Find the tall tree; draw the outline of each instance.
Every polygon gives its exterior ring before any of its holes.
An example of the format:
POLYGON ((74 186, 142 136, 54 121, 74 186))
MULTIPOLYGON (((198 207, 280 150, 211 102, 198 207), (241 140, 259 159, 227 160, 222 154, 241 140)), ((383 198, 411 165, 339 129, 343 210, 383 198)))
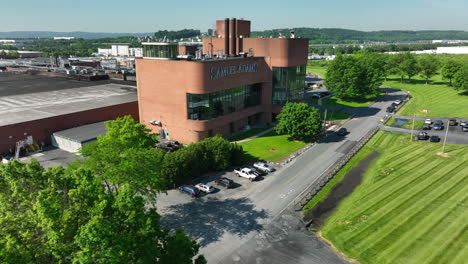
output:
POLYGON ((278 134, 288 134, 292 137, 298 139, 310 140, 311 141, 316 140, 320 134, 322 127, 319 111, 316 109, 304 103, 293 103, 289 102, 282 109, 280 113, 277 117, 278 122, 275 129, 278 134))
POLYGON ((442 68, 441 73, 443 77, 444 78, 449 80, 449 86, 453 86, 452 81, 455 75, 460 68, 461 68, 462 64, 457 61, 453 60, 449 60, 445 62, 442 68))
POLYGON ((420 67, 420 75, 426 80, 426 84, 428 84, 430 78, 438 73, 439 67, 439 62, 437 58, 433 55, 426 54, 428 55, 423 55, 419 57, 418 64, 419 69, 420 67))
POLYGON ((468 91, 468 64, 464 64, 455 74, 453 80, 453 86, 456 90, 467 91, 468 91))
POLYGON ((156 141, 155 135, 149 134, 149 130, 144 125, 137 122, 129 116, 106 122, 107 134, 99 136, 96 142, 84 146, 81 151, 84 156, 87 157, 84 161, 84 166, 91 171, 105 183, 108 187, 117 191, 121 183, 132 183, 143 192, 150 191, 160 191, 165 190, 167 186, 163 178, 158 174, 162 163, 164 152, 154 149, 156 141))
POLYGON ((398 66, 401 72, 405 74, 408 78, 409 82, 413 76, 417 75, 420 71, 420 69, 417 61, 415 55, 409 52, 405 52, 402 56, 403 59, 398 66))
POLYGON ((382 78, 384 74, 384 64, 379 55, 375 53, 367 52, 363 52, 353 56, 348 56, 338 55, 328 66, 325 83, 327 87, 330 91, 334 92, 336 97, 351 100, 359 100, 369 95, 377 95, 379 87, 382 83, 382 78))

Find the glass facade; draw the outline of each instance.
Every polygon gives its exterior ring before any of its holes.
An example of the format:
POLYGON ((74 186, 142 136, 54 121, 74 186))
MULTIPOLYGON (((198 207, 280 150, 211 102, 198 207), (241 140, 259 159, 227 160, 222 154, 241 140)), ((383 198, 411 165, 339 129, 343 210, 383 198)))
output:
POLYGON ((162 58, 176 58, 178 54, 178 45, 176 44, 156 44, 152 45, 151 44, 147 45, 143 45, 143 57, 162 58))
POLYGON ((203 94, 187 94, 187 99, 188 119, 193 120, 207 120, 221 116, 250 107, 261 104, 261 84, 253 84, 211 93, 203 94))
POLYGON ((273 87, 272 102, 273 104, 282 105, 286 104, 287 102, 294 101, 302 100, 304 97, 304 90, 305 84, 306 68, 304 64, 299 66, 285 67, 273 67, 273 87))

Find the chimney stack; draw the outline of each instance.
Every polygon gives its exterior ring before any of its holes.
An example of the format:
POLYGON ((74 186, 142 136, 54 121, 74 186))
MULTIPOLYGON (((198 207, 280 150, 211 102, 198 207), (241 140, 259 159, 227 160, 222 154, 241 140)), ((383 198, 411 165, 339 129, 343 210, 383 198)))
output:
POLYGON ((225 18, 224 24, 225 28, 224 32, 225 42, 225 47, 224 52, 225 50, 225 55, 228 56, 230 52, 229 45, 229 18, 225 18))
POLYGON ((231 55, 233 56, 237 55, 236 45, 237 39, 237 35, 236 37, 237 31, 236 18, 232 18, 231 21, 231 29, 232 27, 231 36, 231 55))

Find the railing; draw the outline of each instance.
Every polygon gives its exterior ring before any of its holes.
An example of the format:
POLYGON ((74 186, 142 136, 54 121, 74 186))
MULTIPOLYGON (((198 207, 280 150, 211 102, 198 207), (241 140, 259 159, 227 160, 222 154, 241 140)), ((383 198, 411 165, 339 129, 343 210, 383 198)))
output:
MULTIPOLYGON (((325 171, 296 198, 293 203, 294 209, 297 211, 301 211, 304 207, 315 195, 319 193, 322 189, 349 161, 354 155, 358 153, 361 149, 380 129, 379 127, 375 127, 370 131, 344 156, 337 162, 330 167, 325 171)), ((383 118, 387 120, 387 117, 383 118)))

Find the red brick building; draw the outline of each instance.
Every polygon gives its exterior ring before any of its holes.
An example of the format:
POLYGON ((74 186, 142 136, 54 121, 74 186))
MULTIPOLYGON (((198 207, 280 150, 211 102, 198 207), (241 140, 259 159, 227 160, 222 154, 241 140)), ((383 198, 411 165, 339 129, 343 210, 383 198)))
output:
POLYGON ((289 101, 299 101, 303 99, 304 92, 305 70, 308 52, 308 40, 295 38, 250 38, 250 21, 233 19, 217 20, 216 27, 216 36, 203 39, 203 47, 194 58, 177 56, 179 49, 177 44, 165 43, 145 43, 144 48, 144 58, 136 60, 139 108, 140 121, 157 133, 164 133, 172 139, 187 143, 195 142, 216 134, 228 135, 236 132, 246 125, 264 124, 271 123, 284 104, 289 101))

